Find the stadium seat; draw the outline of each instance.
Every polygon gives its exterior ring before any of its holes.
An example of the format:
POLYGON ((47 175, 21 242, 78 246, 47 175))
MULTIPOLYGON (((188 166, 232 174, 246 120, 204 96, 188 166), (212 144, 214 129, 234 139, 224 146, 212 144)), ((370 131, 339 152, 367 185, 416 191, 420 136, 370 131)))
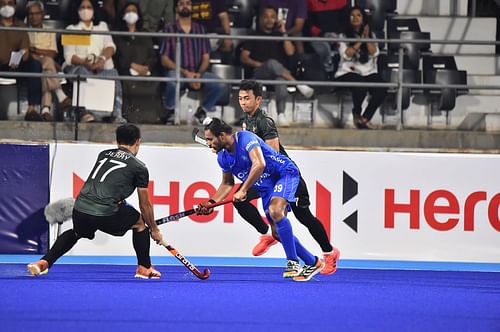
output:
MULTIPOLYGON (((385 54, 379 56, 378 61, 379 67, 379 71, 384 81, 398 83, 399 81, 399 60, 398 55, 383 55, 385 54)), ((422 83, 421 72, 415 69, 411 68, 409 57, 404 54, 403 63, 403 83, 422 83)), ((394 89, 389 89, 387 95, 386 102, 390 103, 390 109, 384 109, 382 113, 382 120, 384 123, 384 116, 389 114, 394 115, 395 113, 389 110, 397 110, 397 98, 398 88, 394 89)), ((402 110, 406 110, 410 104, 411 96, 419 92, 419 90, 407 87, 403 87, 402 92, 402 110)), ((401 117, 401 121, 403 121, 403 117, 401 117)))
POLYGON ((26 17, 26 6, 28 2, 27 0, 17 0, 16 3, 15 17, 22 21, 24 21, 26 17))
MULTIPOLYGON (((403 19, 397 18, 390 18, 387 22, 387 35, 389 39, 419 40, 430 40, 430 33, 426 32, 421 32, 417 18, 403 19)), ((420 57, 422 56, 422 52, 427 52, 430 48, 430 42, 426 43, 403 43, 401 45, 405 52, 408 56, 410 61, 410 65, 412 69, 418 69, 419 67, 420 57)), ((395 54, 399 52, 400 44, 398 43, 390 43, 388 48, 390 53, 395 54)))
POLYGON ((70 22, 71 18, 73 14, 71 11, 71 0, 50 0, 45 2, 45 11, 46 19, 52 20, 63 21, 66 27, 70 22))
MULTIPOLYGON (((460 89, 449 87, 437 88, 425 89, 425 94, 429 99, 431 107, 431 111, 428 114, 428 125, 431 125, 432 115, 438 111, 446 111, 446 124, 449 125, 449 112, 455 108, 456 102, 456 97, 467 93, 468 89, 460 89)), ((467 85, 467 75, 466 71, 460 70, 438 69, 425 70, 423 75, 424 83, 428 84, 449 85, 467 85)))
MULTIPOLYGON (((364 9, 367 12, 370 19, 369 24, 372 31, 384 31, 386 18, 388 15, 394 15, 397 5, 397 0, 365 0, 364 9)), ((356 5, 360 5, 360 1, 356 1, 356 5)))
POLYGON ((226 5, 228 8, 228 12, 230 16, 233 27, 251 29, 254 24, 254 19, 257 14, 258 9, 259 1, 255 0, 235 0, 231 1, 226 1, 226 5))
MULTIPOLYGON (((242 68, 239 66, 230 65, 222 64, 212 64, 210 71, 215 74, 224 80, 242 80, 242 68)), ((237 89, 240 84, 231 83, 227 83, 225 89, 225 93, 219 99, 216 104, 217 106, 221 106, 221 118, 223 117, 224 107, 230 104, 233 89, 237 89)))
POLYGON ((423 58, 423 70, 425 71, 434 69, 435 70, 441 69, 456 70, 458 69, 456 63, 454 56, 450 55, 424 55, 423 58))
POLYGON ((388 34, 392 33, 394 34, 398 33, 402 31, 410 31, 419 32, 421 31, 420 26, 417 19, 415 18, 391 18, 387 20, 387 26, 388 34))
POLYGON ((8 120, 8 112, 9 104, 15 102, 17 105, 17 114, 20 114, 21 110, 20 109, 20 90, 17 85, 18 81, 14 78, 10 77, 9 78, 5 77, 0 77, 0 120, 8 120))
MULTIPOLYGON (((434 70, 448 70, 452 71, 454 70, 458 70, 454 56, 450 55, 427 55, 423 57, 423 72, 427 73, 434 70)), ((464 88, 465 89, 458 89, 457 92, 458 95, 463 95, 469 93, 468 89, 464 88)))

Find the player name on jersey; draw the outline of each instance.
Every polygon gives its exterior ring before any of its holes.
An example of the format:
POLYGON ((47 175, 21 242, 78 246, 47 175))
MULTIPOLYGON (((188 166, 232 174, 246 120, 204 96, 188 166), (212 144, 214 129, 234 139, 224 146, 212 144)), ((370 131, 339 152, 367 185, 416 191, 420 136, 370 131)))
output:
POLYGON ((120 159, 127 160, 131 157, 129 153, 121 150, 113 150, 115 151, 110 151, 106 153, 106 156, 108 156, 120 159))

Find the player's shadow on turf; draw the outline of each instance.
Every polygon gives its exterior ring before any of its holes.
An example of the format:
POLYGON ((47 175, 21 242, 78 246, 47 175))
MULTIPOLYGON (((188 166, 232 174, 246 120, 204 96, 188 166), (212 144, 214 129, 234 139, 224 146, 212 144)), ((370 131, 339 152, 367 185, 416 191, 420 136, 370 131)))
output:
POLYGON ((31 253, 36 253, 40 254, 48 252, 48 224, 44 215, 44 207, 39 209, 25 219, 17 226, 15 231, 18 237, 19 247, 20 251, 28 251, 31 253))

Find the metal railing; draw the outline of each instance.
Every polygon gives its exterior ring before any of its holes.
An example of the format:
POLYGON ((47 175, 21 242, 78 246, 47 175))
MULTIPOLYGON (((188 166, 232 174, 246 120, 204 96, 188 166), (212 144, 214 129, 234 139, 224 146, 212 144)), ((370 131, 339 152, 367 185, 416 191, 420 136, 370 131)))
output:
MULTIPOLYGON (((133 35, 138 37, 143 36, 166 38, 176 38, 176 78, 171 78, 160 76, 109 76, 62 74, 34 73, 25 73, 0 71, 0 77, 53 77, 79 81, 88 78, 94 78, 123 81, 131 81, 176 82, 176 95, 175 124, 180 124, 180 87, 182 83, 189 83, 198 82, 202 83, 213 82, 220 82, 228 84, 239 84, 240 80, 189 78, 180 77, 181 50, 180 43, 180 38, 192 38, 246 40, 272 40, 308 41, 339 42, 353 42, 398 43, 399 47, 399 68, 403 68, 404 50, 404 44, 430 44, 483 45, 499 45, 500 41, 468 40, 437 40, 374 38, 309 37, 275 37, 248 35, 217 35, 149 32, 101 31, 91 31, 18 27, 4 27, 0 26, 0 30, 40 32, 50 32, 58 34, 77 35, 99 35, 128 36, 133 35)), ((450 88, 476 90, 495 90, 500 89, 500 85, 471 85, 411 83, 403 83, 403 71, 399 69, 398 81, 385 83, 366 83, 319 81, 284 81, 289 85, 305 84, 313 86, 344 87, 348 86, 359 87, 375 86, 380 87, 393 88, 397 90, 397 130, 402 129, 402 97, 404 88, 430 89, 435 88, 450 88)), ((258 80, 265 85, 281 85, 285 82, 280 80, 258 80)))

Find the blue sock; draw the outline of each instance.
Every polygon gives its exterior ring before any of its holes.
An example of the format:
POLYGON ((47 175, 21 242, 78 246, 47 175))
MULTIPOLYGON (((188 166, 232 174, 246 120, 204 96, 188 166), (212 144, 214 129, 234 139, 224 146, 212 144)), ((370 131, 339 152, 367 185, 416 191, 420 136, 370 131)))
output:
POLYGON ((276 223, 276 229, 280 238, 283 247, 287 258, 287 260, 293 260, 298 262, 299 260, 296 250, 295 243, 295 239, 289 219, 285 217, 276 223))
POLYGON ((303 260, 305 264, 310 265, 314 265, 316 262, 316 257, 309 252, 300 242, 294 235, 295 245, 296 251, 298 256, 303 260))

